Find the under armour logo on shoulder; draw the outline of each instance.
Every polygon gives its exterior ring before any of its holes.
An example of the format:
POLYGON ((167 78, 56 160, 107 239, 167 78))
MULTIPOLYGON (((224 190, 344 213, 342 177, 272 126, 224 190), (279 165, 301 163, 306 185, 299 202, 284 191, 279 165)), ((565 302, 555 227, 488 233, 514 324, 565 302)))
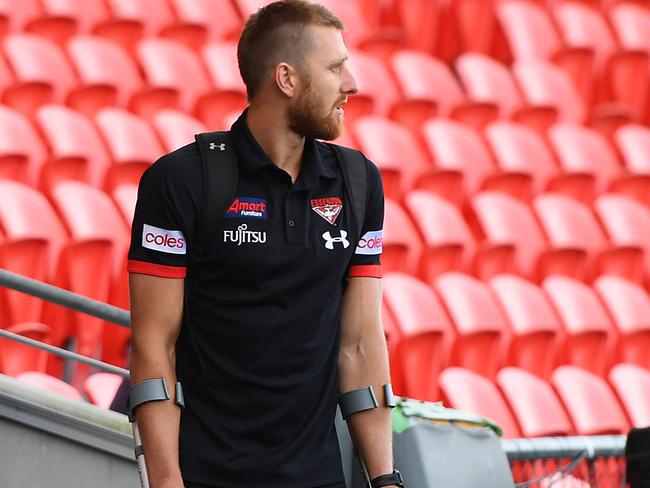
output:
POLYGON ((350 242, 346 239, 347 235, 347 232, 341 229, 339 237, 332 237, 331 233, 332 232, 328 231, 322 234, 323 239, 325 239, 325 247, 330 250, 334 250, 334 243, 342 243, 344 249, 350 246, 350 242))
POLYGON ((218 148, 222 151, 224 151, 226 147, 225 148, 225 143, 221 143, 219 144, 212 142, 209 145, 209 149, 213 150, 218 148))

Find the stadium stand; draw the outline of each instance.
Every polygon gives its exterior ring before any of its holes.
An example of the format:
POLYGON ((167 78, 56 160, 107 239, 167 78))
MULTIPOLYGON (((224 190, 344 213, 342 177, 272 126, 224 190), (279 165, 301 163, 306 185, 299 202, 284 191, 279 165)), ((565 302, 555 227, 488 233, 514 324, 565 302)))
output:
POLYGON ((561 339, 562 348, 558 357, 557 364, 570 364, 581 367, 600 375, 604 376, 612 349, 612 340, 613 325, 606 310, 591 287, 570 277, 558 276, 550 276, 543 281, 542 287, 550 300, 562 322, 564 335, 561 339))
POLYGON ((431 289, 424 283, 408 275, 397 273, 390 273, 385 276, 383 287, 385 303, 392 316, 400 335, 394 358, 399 363, 398 370, 408 373, 404 376, 405 396, 432 401, 438 400, 439 394, 437 382, 438 376, 448 358, 453 340, 453 327, 440 301, 431 289))
POLYGON ((458 272, 450 272, 439 276, 434 283, 434 288, 440 297, 454 324, 456 333, 456 338, 451 354, 449 364, 453 366, 460 366, 481 374, 492 380, 503 363, 504 337, 507 333, 507 320, 487 285, 473 277, 458 272))
POLYGON ((528 437, 551 436, 563 436, 572 434, 574 429, 560 401, 549 384, 535 375, 522 369, 508 367, 500 370, 495 381, 503 393, 512 409, 524 436, 528 437))
POLYGON ((641 428, 650 425, 650 400, 647 394, 650 389, 650 372, 646 369, 630 364, 620 363, 613 367, 609 374, 609 381, 622 403, 633 426, 641 428))
POLYGON ((626 434, 630 426, 622 408, 612 390, 604 379, 578 367, 572 366, 561 366, 554 371, 551 381, 566 409, 578 435, 626 434))
MULTIPOLYGON (((650 424, 650 294, 650 6, 644 1, 529 0, 410 2, 403 0, 325 0, 346 22, 351 67, 361 90, 345 106, 347 132, 336 142, 361 149, 380 168, 387 197, 383 262, 385 273, 382 312, 396 393, 483 414, 501 424, 506 437, 626 433, 629 427, 650 424)), ((235 44, 246 17, 269 0, 0 0, 0 267, 126 308, 129 304, 124 263, 139 177, 158 156, 191 142, 196 132, 227 129, 248 102, 238 69, 235 44)), ((0 328, 125 366, 130 331, 0 287, 0 328)), ((120 378, 79 368, 72 377, 54 356, 2 339, 0 343, 0 373, 108 409, 120 378)))
MULTIPOLYGON (((25 372, 36 372, 45 373, 47 365, 48 356, 47 352, 12 341, 4 338, 0 340, 0 373, 10 376, 16 377, 25 372)), ((31 322, 27 323, 19 323, 6 328, 10 332, 36 340, 40 342, 49 342, 50 329, 47 325, 36 322, 31 322)))
POLYGON ((647 353, 650 343, 650 298, 642 287, 623 278, 616 276, 601 276, 594 283, 594 287, 612 318, 618 334, 618 344, 617 359, 621 362, 633 363, 650 370, 650 360, 647 353))
POLYGON ((521 437, 521 431, 509 407, 498 388, 489 380, 483 376, 466 369, 455 367, 450 367, 441 372, 439 379, 440 386, 442 390, 444 403, 454 408, 478 413, 497 422, 501 427, 506 438, 521 437))
POLYGON ((489 284, 508 319, 510 339, 506 355, 506 364, 520 368, 545 379, 549 378, 554 366, 554 360, 558 346, 558 337, 560 333, 560 325, 559 320, 548 300, 540 288, 534 284, 514 275, 500 275, 490 279, 489 284))

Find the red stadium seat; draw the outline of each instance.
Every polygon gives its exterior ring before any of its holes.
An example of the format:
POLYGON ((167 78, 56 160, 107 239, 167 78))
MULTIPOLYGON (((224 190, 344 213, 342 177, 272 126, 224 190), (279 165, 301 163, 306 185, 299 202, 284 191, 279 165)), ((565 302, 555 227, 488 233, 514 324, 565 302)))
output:
MULTIPOLYGON (((594 69, 595 81, 599 81, 600 101, 615 99, 622 103, 628 111, 639 117, 645 105, 648 79, 648 55, 635 50, 618 50, 614 36, 601 13, 592 6, 575 2, 563 2, 553 7, 553 12, 563 38, 567 45, 577 49, 588 49, 594 53, 594 69)), ((584 94, 593 98, 595 90, 587 89, 584 94)))
POLYGON ((382 266, 386 273, 393 271, 411 274, 415 274, 415 269, 419 260, 422 249, 422 245, 415 226, 403 208, 396 202, 387 197, 385 204, 385 214, 382 261, 382 266))
POLYGON ((578 435, 628 434, 629 425, 624 413, 614 394, 604 379, 586 370, 573 366, 561 366, 553 373, 552 383, 566 409, 578 435))
POLYGON ((138 186, 135 184, 123 184, 114 189, 111 196, 127 225, 130 229, 132 223, 137 197, 138 186))
POLYGON ((650 129, 642 125, 630 124, 622 127, 615 132, 614 140, 621 155, 628 171, 634 174, 639 174, 646 175, 650 174, 650 129))
MULTIPOLYGON (((43 195, 34 189, 17 182, 0 180, 0 256, 0 267, 40 281, 50 280, 53 276, 57 266, 61 252, 68 240, 66 231, 50 204, 43 195)), ((5 303, 0 308, 1 324, 6 326, 12 323, 31 322, 40 321, 42 313, 42 301, 29 295, 16 291, 0 288, 0 302, 5 303)))
POLYGON ((540 60, 515 61, 513 68, 513 73, 527 103, 533 106, 551 107, 557 110, 560 120, 580 123, 584 121, 587 114, 585 106, 572 81, 561 69, 546 61, 540 60))
POLYGON ((401 90, 403 99, 394 106, 391 112, 391 118, 407 127, 414 133, 418 133, 421 125, 428 119, 438 115, 446 117, 451 117, 476 128, 481 128, 488 122, 496 117, 496 107, 491 103, 467 102, 456 78, 447 65, 427 54, 419 51, 402 50, 396 53, 391 60, 392 71, 401 90))
POLYGON ((535 132, 523 125, 508 121, 497 121, 488 125, 485 130, 485 137, 494 154, 497 165, 501 171, 526 174, 532 179, 532 193, 538 193, 548 186, 562 186, 563 178, 558 175, 559 170, 548 147, 542 138, 535 132))
POLYGON ((98 36, 80 35, 72 38, 67 45, 67 51, 79 75, 82 86, 70 98, 68 102, 71 106, 89 115, 94 113, 99 109, 105 106, 116 105, 126 108, 132 98, 137 95, 134 104, 137 108, 138 99, 151 92, 140 93, 143 88, 143 81, 137 66, 125 50, 120 45, 98 36))
POLYGON ((178 18, 177 22, 172 26, 167 27, 161 34, 165 37, 184 43, 189 47, 197 50, 208 41, 223 39, 236 40, 239 36, 243 27, 243 22, 233 3, 229 0, 170 0, 171 5, 178 18), (214 21, 215 14, 218 15, 218 22, 214 21))
POLYGON ((360 118, 350 126, 351 131, 361 150, 372 160, 376 163, 381 171, 385 194, 389 197, 400 201, 403 195, 412 188, 425 188, 449 198, 457 197, 461 184, 461 175, 456 171, 436 170, 427 153, 421 149, 417 141, 410 132, 395 123, 381 117, 373 116, 360 118))
POLYGON ((645 290, 637 284, 616 276, 601 276, 594 283, 594 288, 598 293, 609 312, 617 329, 619 337, 618 344, 619 348, 618 355, 620 361, 636 364, 650 370, 650 358, 648 354, 650 347, 650 298, 645 290))
POLYGON ((88 182, 97 187, 101 187, 111 163, 107 150, 96 128, 91 121, 81 114, 69 108, 59 105, 45 105, 39 109, 36 115, 36 120, 40 130, 43 134, 51 151, 51 158, 43 170, 41 178, 42 186, 49 190, 60 181, 73 180, 88 182))
POLYGON ((137 57, 149 85, 161 90, 168 90, 175 94, 180 108, 191 113, 198 104, 200 97, 210 91, 210 84, 206 73, 197 55, 188 48, 178 43, 164 39, 148 38, 140 42, 137 48, 137 57))
POLYGON ((0 178, 16 180, 34 186, 38 183, 42 169, 46 161, 47 155, 46 148, 34 128, 24 116, 5 106, 0 106, 0 145, 0 178))
MULTIPOLYGON (((54 203, 70 231, 73 241, 79 243, 73 255, 65 256, 70 271, 61 278, 60 286, 92 298, 106 302, 123 303, 129 298, 119 298, 127 295, 126 272, 126 255, 129 243, 128 229, 114 204, 106 194, 90 186, 75 182, 65 182, 58 185, 52 193, 54 203), (92 269, 93 273, 87 273, 88 269, 92 269)), ((78 349, 80 353, 89 356, 97 356, 101 342, 103 325, 101 320, 76 313, 76 336, 78 340, 78 349)), ((108 351, 102 350, 102 357, 106 358, 108 351)))
POLYGON ((496 382, 506 398, 515 415, 524 437, 557 436, 564 436, 573 434, 573 427, 561 403, 556 394, 548 383, 531 373, 522 369, 507 367, 499 371, 496 382))
POLYGON ((423 239, 423 250, 420 261, 417 267, 419 277, 426 282, 432 283, 436 276, 447 271, 469 271, 473 269, 473 260, 476 248, 473 236, 459 209, 443 198, 421 190, 416 190, 407 194, 404 201, 405 206, 423 239))
POLYGON ((610 341, 613 330, 613 326, 605 308, 591 288, 583 283, 568 277, 560 276, 552 276, 545 279, 541 285, 562 321, 564 331, 563 346, 557 360, 557 364, 570 364, 584 368, 600 375, 604 375, 609 362, 614 358, 610 356, 613 352, 610 341))
POLYGON ((328 8, 341 20, 345 27, 342 34, 347 46, 353 48, 362 50, 380 58, 387 59, 397 50, 404 47, 402 36, 395 29, 385 28, 378 23, 376 2, 370 1, 330 0, 322 0, 321 4, 328 8))
POLYGON ((514 438, 521 437, 521 432, 508 405, 495 385, 483 376, 463 368, 452 367, 446 369, 440 374, 438 379, 443 395, 443 400, 447 406, 458 409, 476 413, 494 421, 503 429, 503 438, 514 438))
POLYGON ((108 16, 108 10, 102 0, 41 0, 43 10, 41 14, 26 25, 24 30, 47 38, 62 46, 70 37, 79 32, 88 32, 97 24, 106 20, 108 16))
POLYGON ((151 127, 142 119, 124 110, 115 108, 107 108, 99 111, 95 117, 95 121, 100 132, 106 141, 113 160, 113 167, 109 169, 105 185, 109 190, 120 184, 127 183, 138 183, 144 170, 163 154, 164 150, 151 127))
POLYGON ((166 1, 154 0, 139 0, 135 2, 128 0, 105 0, 110 12, 110 20, 97 26, 94 30, 97 34, 117 42, 129 52, 134 52, 136 45, 143 36, 153 36, 163 33, 164 28, 175 24, 176 20, 170 6, 166 1))
POLYGON ((627 413, 633 427, 642 428, 650 425, 650 388, 650 372, 636 365, 622 363, 613 367, 608 376, 611 385, 617 394, 623 405, 627 413))
POLYGON ((554 367, 554 360, 558 347, 560 331, 559 319, 555 313, 547 298, 539 287, 519 277, 512 275, 500 275, 491 279, 489 283, 503 310, 509 321, 512 338, 509 345, 505 364, 518 367, 544 378, 548 378, 554 367))
POLYGON ((530 176, 517 172, 510 172, 502 173, 497 171, 489 151, 477 132, 462 124, 442 119, 433 119, 425 124, 422 131, 424 139, 436 165, 441 169, 457 171, 463 174, 465 192, 470 195, 482 188, 496 189, 523 198, 527 197, 530 190, 531 180, 530 176))
POLYGON ((496 10, 496 15, 509 47, 513 58, 518 61, 538 61, 546 60, 554 62, 576 85, 579 91, 585 95, 588 91, 591 80, 591 71, 593 60, 593 53, 590 49, 563 44, 546 10, 542 6, 526 0, 505 0, 497 3, 496 10))
POLYGON ((122 376, 116 374, 100 372, 102 373, 96 373, 88 377, 84 383, 83 388, 84 392, 92 403, 100 408, 109 409, 123 380, 122 376))
MULTIPOLYGON (((572 253, 547 249, 547 244, 543 233, 530 208, 520 201, 508 195, 499 192, 487 191, 475 195, 470 202, 472 213, 471 218, 481 239, 490 245, 511 245, 514 249, 514 271, 535 280, 552 272, 558 267, 566 269, 575 257, 572 253)), ((509 272, 507 268, 501 272, 509 272)))
POLYGON ((389 71, 379 59, 360 51, 350 49, 349 54, 349 67, 357 83, 358 93, 350 97, 345 107, 346 119, 349 123, 365 115, 371 115, 388 116, 392 107, 399 99, 399 90, 389 71))
POLYGON ((17 379, 24 383, 64 396, 70 399, 83 401, 83 397, 76 388, 69 384, 52 376, 37 372, 24 372, 17 376, 17 379))
POLYGON ((42 16, 42 6, 38 0, 25 0, 18 2, 11 0, 0 0, 0 33, 2 37, 9 32, 19 32, 25 29, 26 24, 32 20, 42 16))
POLYGON ((38 36, 30 34, 13 34, 4 39, 4 52, 11 66, 16 77, 16 85, 4 93, 3 98, 4 102, 25 114, 31 116, 41 104, 52 101, 62 103, 70 91, 76 86, 77 80, 73 70, 63 51, 54 43, 38 36))
POLYGON ((395 359, 400 363, 398 369, 403 372, 407 396, 424 400, 435 401, 439 399, 437 380, 438 374, 446 363, 453 338, 453 328, 439 300, 428 286, 410 276, 398 273, 390 273, 384 277, 383 284, 384 300, 400 333, 400 340, 396 348, 395 359))
POLYGON ((568 264, 575 265, 573 270, 568 269, 562 274, 573 275, 579 279, 590 280, 596 275, 607 273, 617 274, 640 282, 643 276, 643 251, 637 247, 617 245, 608 241, 592 210, 585 205, 571 198, 559 194, 547 193, 537 196, 533 203, 533 207, 549 241, 551 247, 555 249, 564 249, 569 253, 574 252, 577 259, 581 252, 585 257, 583 270, 575 267, 580 262, 576 260, 568 264))
POLYGON ((623 195, 613 194, 606 194, 599 197, 594 204, 594 208, 613 245, 636 247, 643 249, 644 255, 644 261, 643 272, 647 277, 650 270, 650 210, 640 203, 623 195))
POLYGON ((470 276, 459 273, 451 272, 439 276, 435 281, 434 286, 446 307, 455 326, 457 338, 453 348, 450 364, 464 367, 492 379, 503 362, 502 357, 504 334, 507 334, 507 321, 493 295, 487 285, 470 276))
POLYGON ((211 130, 225 130, 230 128, 229 120, 233 118, 233 115, 238 116, 248 104, 246 88, 240 74, 237 59, 237 46, 235 42, 210 42, 201 51, 203 63, 209 73, 212 84, 212 89, 215 93, 207 110, 203 110, 199 106, 199 116, 211 130))
POLYGON ((648 29, 650 29, 650 12, 647 7, 645 8, 632 2, 624 2, 613 6, 608 12, 609 18, 617 36, 620 44, 624 49, 644 51, 650 55, 650 40, 648 36, 648 29))
POLYGON ((194 141, 194 134, 208 131, 208 129, 203 123, 186 113, 169 109, 159 111, 152 117, 151 122, 159 137, 163 142, 165 151, 170 152, 190 143, 194 141))
MULTIPOLYGON (((26 371, 33 371, 45 373, 47 362, 47 352, 6 338, 0 338, 0 373, 14 377, 26 371)), ((5 329, 8 331, 41 342, 49 342, 50 328, 44 324, 35 322, 16 324, 5 329)))
POLYGON ((596 131, 576 124, 564 123, 558 123, 549 130, 549 140, 565 172, 589 175, 593 176, 596 195, 602 193, 610 187, 617 191, 650 203, 650 199, 647 195, 650 190, 650 175, 621 175, 622 169, 618 161, 616 154, 603 137, 596 131))

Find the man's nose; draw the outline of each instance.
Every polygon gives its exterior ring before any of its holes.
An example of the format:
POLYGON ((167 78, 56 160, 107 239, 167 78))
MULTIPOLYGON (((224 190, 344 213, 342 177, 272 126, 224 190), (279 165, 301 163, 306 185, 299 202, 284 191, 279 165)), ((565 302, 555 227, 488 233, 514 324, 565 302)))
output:
POLYGON ((357 93, 358 91, 356 80, 353 75, 348 66, 344 66, 344 77, 343 82, 341 86, 341 91, 347 95, 351 95, 357 93))

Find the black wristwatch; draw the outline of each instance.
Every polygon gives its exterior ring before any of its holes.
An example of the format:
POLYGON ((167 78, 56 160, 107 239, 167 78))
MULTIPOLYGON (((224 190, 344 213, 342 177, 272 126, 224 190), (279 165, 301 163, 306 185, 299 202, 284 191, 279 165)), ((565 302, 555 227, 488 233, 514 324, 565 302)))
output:
POLYGON ((404 488, 405 487, 403 479, 401 473, 397 469, 393 469, 393 473, 389 474, 381 475, 371 480, 371 488, 379 488, 387 486, 395 485, 399 487, 404 488))

